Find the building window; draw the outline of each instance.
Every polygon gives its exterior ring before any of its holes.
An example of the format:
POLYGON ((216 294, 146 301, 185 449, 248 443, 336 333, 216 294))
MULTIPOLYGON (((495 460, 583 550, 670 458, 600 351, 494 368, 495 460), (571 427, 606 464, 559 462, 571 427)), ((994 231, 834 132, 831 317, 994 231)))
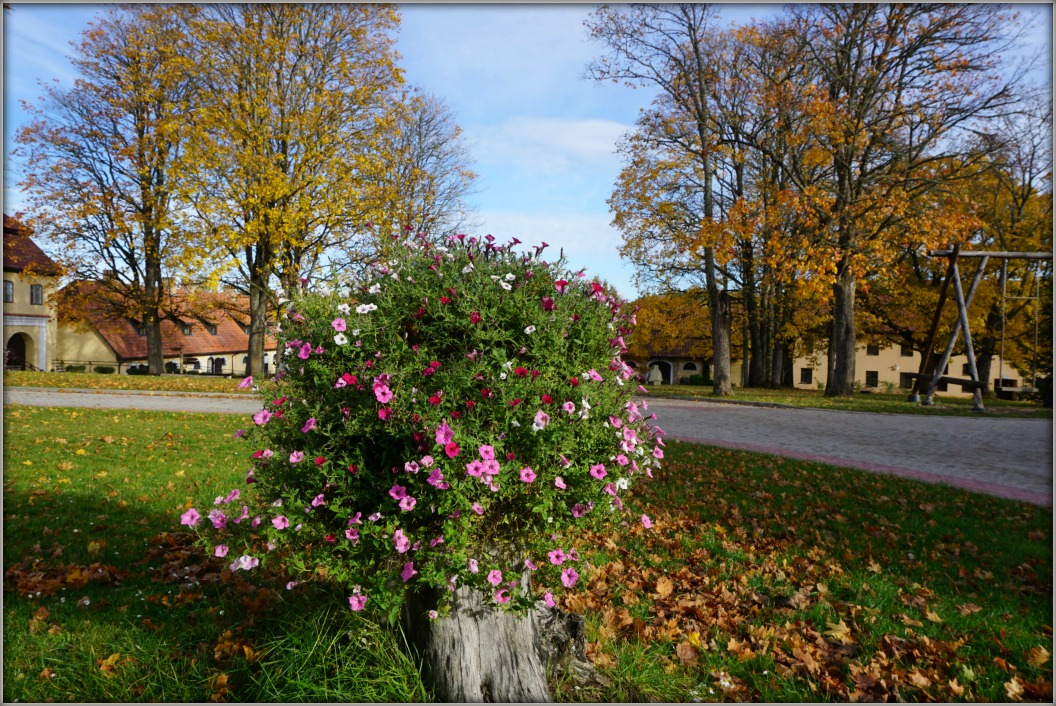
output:
POLYGON ((914 352, 912 346, 906 344, 902 344, 900 350, 900 355, 903 357, 912 357, 914 352))
POLYGON ((866 350, 866 354, 869 356, 879 356, 879 345, 867 345, 866 350))
POLYGON ((192 333, 192 328, 190 325, 184 324, 181 329, 183 335, 191 335, 192 333))
POLYGON ((812 372, 813 372, 811 368, 801 368, 800 375, 800 384, 808 385, 813 384, 812 376, 812 372))
POLYGON ((146 336, 146 327, 144 323, 133 322, 136 332, 140 336, 146 336))
POLYGON ((3 301, 6 303, 14 303, 13 290, 13 282, 4 279, 3 286, 4 284, 3 295, 3 301))
POLYGON ((899 387, 902 389, 912 389, 914 382, 914 378, 911 373, 904 373, 900 373, 899 387))
POLYGON ((691 362, 688 362, 683 365, 683 371, 697 371, 698 369, 695 363, 691 362))
POLYGON ((213 324, 206 324, 206 328, 208 332, 212 335, 217 335, 217 326, 213 324))
POLYGON ((31 305, 43 305, 43 286, 39 284, 35 284, 30 287, 31 301, 31 305))
POLYGON ((865 387, 879 387, 879 375, 878 371, 866 371, 865 378, 865 387))

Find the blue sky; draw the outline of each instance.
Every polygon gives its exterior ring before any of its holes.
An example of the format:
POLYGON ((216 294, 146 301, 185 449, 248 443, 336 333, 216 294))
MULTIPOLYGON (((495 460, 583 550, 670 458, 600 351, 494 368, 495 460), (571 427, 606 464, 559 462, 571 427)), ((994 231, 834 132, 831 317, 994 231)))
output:
MULTIPOLYGON (((563 248, 573 268, 588 267, 588 273, 610 281, 624 297, 636 297, 632 268, 618 257, 620 235, 610 225, 607 201, 621 165, 613 150, 620 135, 631 129, 640 109, 649 105, 654 95, 650 89, 632 89, 611 83, 597 84, 583 78, 587 64, 602 48, 588 40, 582 24, 592 9, 588 4, 474 5, 402 4, 402 23, 398 45, 407 81, 444 99, 465 133, 479 176, 476 194, 469 199, 481 222, 480 234, 491 233, 503 241, 516 236, 529 245, 545 240, 555 252, 563 248)), ((4 211, 9 214, 23 207, 17 184, 17 165, 11 158, 12 136, 25 121, 19 101, 39 96, 38 81, 59 80, 65 87, 72 83, 69 42, 77 40, 97 11, 97 6, 15 4, 12 11, 4 13, 4 211)), ((779 11, 780 5, 721 5, 722 18, 738 24, 779 11)), ((1042 17, 1026 44, 1051 47, 1051 4, 1018 7, 1042 17)))

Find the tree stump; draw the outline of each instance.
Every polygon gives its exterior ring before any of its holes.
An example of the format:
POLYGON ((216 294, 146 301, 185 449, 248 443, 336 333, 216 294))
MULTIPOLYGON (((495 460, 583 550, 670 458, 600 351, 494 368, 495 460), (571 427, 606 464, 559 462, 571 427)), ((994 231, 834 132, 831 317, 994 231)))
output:
POLYGON ((422 664, 423 678, 432 688, 437 699, 446 702, 548 702, 552 699, 547 683, 548 669, 579 684, 602 685, 606 683, 585 657, 586 643, 582 617, 552 608, 539 601, 529 614, 520 617, 485 603, 481 592, 465 587, 455 589, 450 614, 442 619, 428 620, 428 610, 435 609, 440 592, 434 589, 420 590, 408 598, 403 615, 404 628, 409 642, 417 651, 422 664))

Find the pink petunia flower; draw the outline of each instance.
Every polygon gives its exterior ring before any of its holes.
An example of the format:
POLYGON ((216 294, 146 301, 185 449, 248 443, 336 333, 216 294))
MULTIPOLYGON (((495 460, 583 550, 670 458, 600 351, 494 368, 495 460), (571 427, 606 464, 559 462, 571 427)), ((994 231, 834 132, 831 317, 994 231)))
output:
POLYGON ((594 464, 590 469, 590 474, 597 479, 601 479, 607 476, 607 472, 603 464, 594 464))
POLYGON ((567 487, 561 476, 556 476, 554 482, 555 487, 562 489, 566 489, 567 487))
POLYGON ((561 565, 567 558, 565 554, 561 548, 559 548, 548 552, 548 557, 552 565, 561 565))
POLYGON ((568 567, 562 572, 561 579, 562 583, 566 588, 570 588, 575 585, 578 580, 579 576, 573 567, 568 567))
POLYGON ((524 566, 528 569, 533 571, 538 569, 538 566, 530 559, 524 559, 524 566))
POLYGON ((305 342, 301 347, 298 352, 298 358, 304 360, 308 359, 312 352, 312 347, 310 343, 305 342))
POLYGON ((484 513, 484 509, 478 502, 474 502, 471 508, 474 513, 481 515, 484 513))
POLYGON ((392 408, 388 407, 384 407, 379 410, 377 415, 380 420, 384 421, 388 421, 392 416, 393 412, 392 408))
POLYGON ((316 419, 313 417, 309 418, 301 429, 302 433, 306 433, 312 430, 317 428, 316 423, 316 419))
POLYGON ((399 501, 399 507, 404 511, 409 511, 413 509, 416 504, 416 499, 410 496, 406 496, 399 501))
POLYGON ((449 458, 453 458, 458 456, 460 452, 460 447, 456 442, 452 441, 445 445, 445 453, 449 458))
POLYGON ((364 595, 352 595, 349 599, 350 606, 352 610, 357 611, 363 610, 368 597, 364 595))
POLYGON ((359 529, 354 527, 346 528, 345 533, 346 538, 354 544, 358 542, 359 538, 359 529))
POLYGON ((480 455, 483 460, 492 460, 495 458, 493 446, 489 445, 481 445, 478 450, 480 455))
POLYGON ((643 525, 646 529, 651 529, 653 525, 651 520, 647 514, 643 514, 641 517, 641 521, 643 525))
POLYGON ((547 606, 552 607, 550 608, 556 607, 556 603, 554 599, 553 594, 549 591, 544 593, 543 599, 547 606))
POLYGON ((221 558, 227 556, 229 549, 225 544, 220 544, 215 547, 214 551, 214 555, 221 558))
POLYGON ((550 420, 550 416, 541 410, 538 410, 535 415, 532 426, 533 430, 539 431, 545 428, 550 420))
POLYGON ((325 506, 326 504, 325 498, 324 494, 321 493, 315 496, 311 502, 311 506, 314 507, 325 506))
POLYGON ((338 317, 332 321, 332 326, 334 330, 338 332, 342 332, 346 331, 347 327, 346 321, 342 318, 338 317))
POLYGON ((404 566, 401 576, 404 582, 408 581, 415 575, 419 573, 414 568, 414 562, 407 562, 404 566))
POLYGON ((275 527, 277 529, 281 530, 289 527, 289 521, 287 517, 283 515, 273 518, 272 523, 275 527))
POLYGON ((537 477, 533 470, 529 467, 525 467, 520 470, 520 480, 526 483, 532 483, 537 477))
POLYGON ((402 529, 398 529, 394 532, 393 539, 395 548, 398 553, 405 553, 410 547, 410 541, 403 533, 402 529))
POLYGON ((562 408, 566 413, 571 414, 575 412, 575 407, 574 403, 569 400, 565 402, 562 406, 562 408))
POLYGON ((271 419, 272 415, 271 411, 265 410, 260 410, 257 414, 253 416, 253 420, 256 425, 261 426, 265 424, 271 419))
POLYGON ((498 586, 502 581, 502 572, 496 569, 489 572, 486 580, 494 586, 498 586))
POLYGON ((238 386, 238 389, 244 389, 251 386, 253 382, 253 376, 247 376, 242 380, 238 386))
POLYGON ((483 472, 483 463, 479 460, 475 459, 468 464, 467 463, 466 470, 467 474, 474 477, 480 477, 483 472))
POLYGON ((468 559, 468 568, 471 573, 476 574, 479 572, 479 565, 477 559, 468 559))
POLYGON ((393 397, 393 393, 387 385, 375 383, 373 389, 378 402, 384 404, 390 401, 393 397))
POLYGON ((505 589, 497 589, 494 594, 494 598, 496 602, 501 604, 505 604, 509 603, 510 599, 509 592, 505 589))
POLYGON ((290 463, 294 464, 298 463, 304 459, 304 453, 300 451, 295 451, 290 454, 289 459, 290 463))
POLYGON ((578 503, 573 506, 571 510, 571 514, 576 518, 583 517, 587 512, 587 508, 583 505, 578 503))
POLYGON ((445 445, 453 441, 453 430, 447 423, 445 419, 437 429, 435 435, 436 444, 445 445))
POLYGON ((400 500, 406 496, 406 487, 396 484, 390 489, 389 493, 392 498, 396 500, 400 500))

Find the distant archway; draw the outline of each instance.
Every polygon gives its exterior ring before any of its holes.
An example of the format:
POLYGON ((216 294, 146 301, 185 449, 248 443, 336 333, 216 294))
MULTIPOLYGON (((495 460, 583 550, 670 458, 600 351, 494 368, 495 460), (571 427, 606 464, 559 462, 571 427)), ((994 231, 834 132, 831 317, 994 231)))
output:
POLYGON ((32 352, 33 346, 32 340, 26 333, 15 333, 8 341, 5 347, 5 368, 24 370, 26 369, 27 356, 32 352))
POLYGON ((672 384, 672 367, 670 363, 666 361, 653 361, 648 364, 651 368, 654 364, 660 370, 663 384, 672 384))

